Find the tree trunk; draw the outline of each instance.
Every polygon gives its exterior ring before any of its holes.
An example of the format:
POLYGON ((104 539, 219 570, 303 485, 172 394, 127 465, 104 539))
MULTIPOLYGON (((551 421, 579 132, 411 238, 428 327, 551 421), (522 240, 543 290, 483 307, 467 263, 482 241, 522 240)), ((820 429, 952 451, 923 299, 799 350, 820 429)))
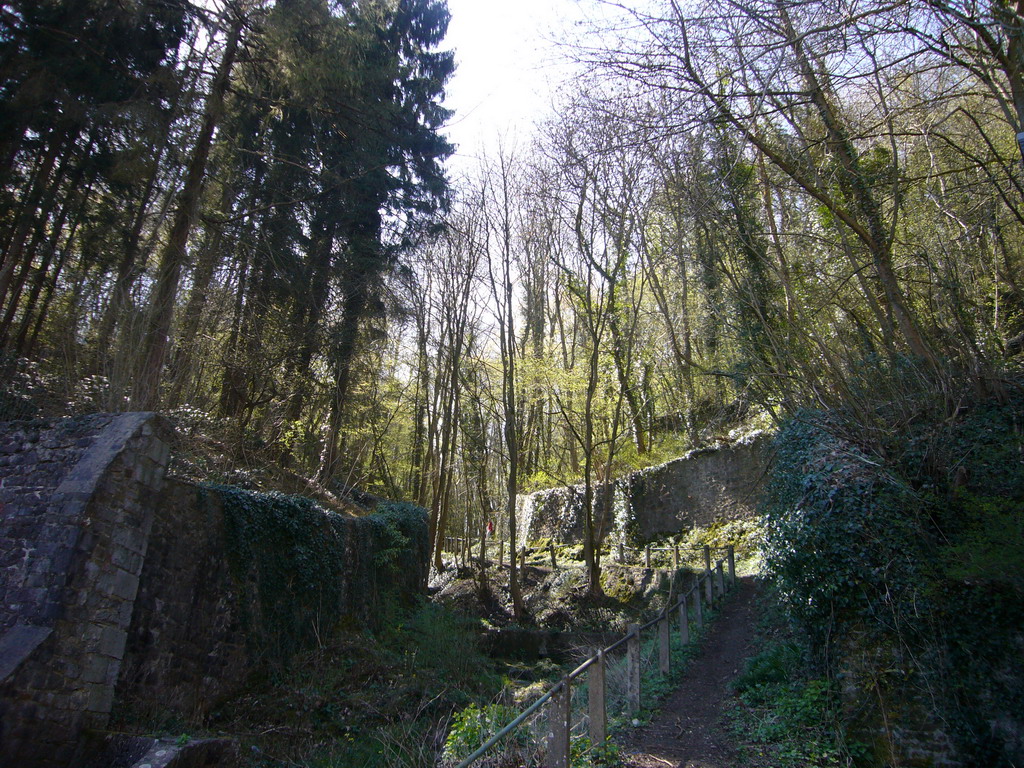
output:
POLYGON ((137 367, 131 405, 138 410, 151 410, 159 404, 159 388, 169 345, 174 309, 182 271, 188 259, 188 240, 198 214, 214 132, 222 116, 225 96, 240 40, 242 20, 237 18, 229 29, 224 51, 207 98, 202 124, 191 157, 168 240, 162 252, 155 285, 151 299, 147 326, 137 367))

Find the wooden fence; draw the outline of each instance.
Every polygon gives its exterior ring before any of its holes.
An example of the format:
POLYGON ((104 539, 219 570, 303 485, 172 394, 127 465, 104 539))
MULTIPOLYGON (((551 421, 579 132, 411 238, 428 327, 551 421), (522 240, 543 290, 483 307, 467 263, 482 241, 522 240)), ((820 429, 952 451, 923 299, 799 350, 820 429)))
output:
POLYGON ((671 669, 672 637, 676 637, 678 646, 685 646, 695 639, 690 627, 703 628, 706 608, 722 597, 736 582, 734 546, 724 547, 726 557, 718 560, 712 569, 710 547, 704 547, 705 568, 685 592, 669 599, 664 609, 654 618, 642 625, 632 624, 622 638, 592 655, 548 690, 514 719, 455 767, 467 768, 487 754, 547 705, 547 720, 543 729, 546 755, 543 764, 549 768, 569 768, 572 734, 572 701, 574 689, 585 685, 587 692, 587 706, 580 725, 584 725, 592 746, 602 745, 607 739, 610 705, 608 678, 609 665, 616 654, 625 656, 625 696, 620 698, 621 711, 615 712, 630 717, 640 711, 642 676, 641 672, 645 633, 653 630, 655 642, 646 646, 654 648, 658 674, 668 675, 671 669))
MULTIPOLYGON (((464 567, 474 560, 487 560, 489 556, 496 556, 495 560, 500 567, 505 565, 506 548, 504 540, 493 540, 484 538, 482 548, 480 538, 472 539, 464 537, 449 536, 444 539, 442 551, 451 555, 453 564, 461 563, 464 567)), ((672 568, 679 569, 687 550, 704 550, 704 570, 711 570, 710 549, 707 545, 689 548, 676 545, 655 547, 649 544, 642 548, 629 547, 619 542, 614 549, 617 564, 628 564, 640 560, 640 554, 645 568, 652 568, 652 556, 661 553, 671 553, 672 568)), ((520 567, 525 567, 527 558, 531 552, 544 551, 537 548, 524 546, 519 551, 520 567)), ((549 555, 551 568, 556 570, 559 566, 556 548, 553 542, 546 548, 549 555)), ((602 557, 610 557, 612 550, 605 550, 602 557)), ((731 563, 734 569, 734 559, 731 563)))

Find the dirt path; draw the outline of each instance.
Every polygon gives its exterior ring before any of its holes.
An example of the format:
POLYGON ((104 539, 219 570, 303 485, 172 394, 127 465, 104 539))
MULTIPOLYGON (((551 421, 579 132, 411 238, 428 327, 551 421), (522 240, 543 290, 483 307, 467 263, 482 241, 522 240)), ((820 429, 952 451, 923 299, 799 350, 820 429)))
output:
POLYGON ((726 686, 739 672, 745 658, 751 654, 756 618, 754 599, 756 587, 752 579, 740 580, 739 593, 731 597, 715 622, 703 645, 704 651, 691 665, 679 688, 662 706, 661 712, 649 726, 630 733, 618 739, 629 768, 730 768, 734 763, 736 755, 726 724, 723 720, 725 702, 729 694, 726 686))

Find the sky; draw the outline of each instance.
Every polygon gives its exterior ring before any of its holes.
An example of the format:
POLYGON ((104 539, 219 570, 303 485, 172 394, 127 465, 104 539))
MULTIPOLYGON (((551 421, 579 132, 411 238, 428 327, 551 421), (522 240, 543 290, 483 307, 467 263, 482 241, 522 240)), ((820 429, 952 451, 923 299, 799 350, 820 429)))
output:
POLYGON ((446 131, 449 137, 459 148, 448 166, 457 171, 471 168, 483 145, 493 146, 500 139, 525 138, 531 126, 547 111, 557 90, 571 74, 571 68, 565 61, 557 41, 566 41, 583 13, 578 0, 447 0, 451 18, 445 47, 455 50, 458 69, 448 85, 445 106, 456 111, 446 131))

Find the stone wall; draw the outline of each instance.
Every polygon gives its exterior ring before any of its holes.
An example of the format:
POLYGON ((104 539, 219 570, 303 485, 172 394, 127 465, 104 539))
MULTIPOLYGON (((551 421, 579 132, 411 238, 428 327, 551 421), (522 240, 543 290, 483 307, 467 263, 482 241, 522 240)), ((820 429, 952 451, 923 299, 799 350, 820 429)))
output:
MULTIPOLYGON (((88 734, 107 728, 114 710, 127 720, 155 715, 191 718, 236 689, 260 658, 244 615, 254 599, 248 581, 239 582, 228 555, 225 506, 221 492, 164 477, 173 436, 165 422, 153 414, 133 413, 48 422, 0 424, 0 765, 61 767, 83 763, 88 734)), ((395 545, 379 515, 346 519, 315 507, 313 515, 324 515, 324 526, 341 532, 344 568, 332 592, 339 600, 329 608, 337 616, 366 620, 379 590, 422 590, 428 561, 425 518, 397 568, 377 567, 377 551, 395 545)))
MULTIPOLYGON (((600 487, 594 489, 595 521, 603 535, 637 544, 722 520, 732 520, 751 516, 755 513, 758 495, 768 464, 769 437, 759 433, 741 441, 692 452, 678 459, 626 475, 616 480, 610 494, 600 487)), ((550 538, 560 542, 577 542, 583 537, 583 485, 577 485, 540 491, 520 498, 517 523, 528 540, 550 538)))
POLYGON ((125 414, 51 423, 17 425, 3 434, 0 473, 0 597, 0 762, 11 765, 68 765, 74 757, 79 732, 104 726, 109 718, 154 513, 153 501, 161 491, 169 444, 160 434, 162 424, 151 414, 125 414))
POLYGON ((161 498, 161 511, 154 522, 126 646, 123 668, 115 689, 120 719, 157 719, 172 713, 187 718, 201 712, 239 686, 250 663, 246 649, 246 639, 236 608, 241 599, 238 587, 231 579, 227 560, 221 499, 217 494, 205 492, 192 484, 168 478, 161 498))

